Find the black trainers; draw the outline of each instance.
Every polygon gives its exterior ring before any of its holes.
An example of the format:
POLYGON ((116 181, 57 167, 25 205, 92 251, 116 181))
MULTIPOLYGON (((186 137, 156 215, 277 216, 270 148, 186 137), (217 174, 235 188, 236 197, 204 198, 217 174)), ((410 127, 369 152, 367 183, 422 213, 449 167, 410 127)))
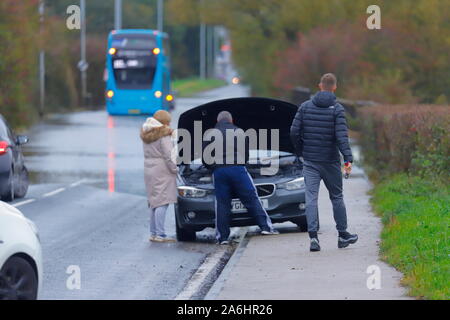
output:
POLYGON ((318 238, 311 238, 310 241, 310 251, 312 252, 316 252, 321 250, 318 238))
POLYGON ((338 243, 338 248, 345 248, 351 244, 357 243, 358 237, 356 234, 351 234, 348 232, 339 232, 338 243))

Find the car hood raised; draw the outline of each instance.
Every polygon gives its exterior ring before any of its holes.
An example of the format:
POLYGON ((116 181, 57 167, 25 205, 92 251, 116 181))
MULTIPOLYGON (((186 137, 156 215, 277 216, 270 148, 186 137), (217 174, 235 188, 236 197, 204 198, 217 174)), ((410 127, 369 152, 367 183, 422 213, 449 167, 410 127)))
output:
MULTIPOLYGON (((297 111, 298 107, 293 104, 284 101, 266 98, 234 98, 214 101, 194 108, 187 111, 180 115, 178 123, 178 129, 187 129, 193 138, 194 136, 194 121, 202 121, 202 134, 207 130, 213 128, 216 124, 217 115, 222 111, 228 111, 232 114, 235 125, 244 130, 251 129, 278 129, 280 134, 279 150, 282 151, 294 153, 294 148, 290 139, 290 127, 297 111)), ((192 159, 199 158, 199 155, 195 154, 192 148, 192 159)), ((270 146, 270 140, 268 145, 270 146)))

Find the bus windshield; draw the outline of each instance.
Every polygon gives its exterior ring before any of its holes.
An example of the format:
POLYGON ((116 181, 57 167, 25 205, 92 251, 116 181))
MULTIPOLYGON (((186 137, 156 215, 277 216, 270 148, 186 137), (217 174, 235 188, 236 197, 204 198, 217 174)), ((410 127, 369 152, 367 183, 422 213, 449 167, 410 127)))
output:
POLYGON ((117 87, 120 89, 147 89, 152 86, 157 64, 156 56, 151 51, 156 45, 155 37, 148 35, 138 35, 126 34, 124 35, 114 35, 112 42, 112 47, 116 48, 117 52, 112 59, 112 66, 117 87))
POLYGON ((117 34, 112 36, 112 42, 111 46, 118 49, 152 49, 156 47, 156 41, 155 36, 151 35, 143 34, 117 34))

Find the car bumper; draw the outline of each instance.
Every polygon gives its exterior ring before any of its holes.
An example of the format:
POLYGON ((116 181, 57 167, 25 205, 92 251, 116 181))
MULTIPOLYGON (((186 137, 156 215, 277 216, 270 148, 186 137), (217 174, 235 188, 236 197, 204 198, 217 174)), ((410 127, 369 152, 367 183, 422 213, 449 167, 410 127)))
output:
MULTIPOLYGON (((212 194, 202 198, 188 198, 178 197, 178 202, 175 207, 175 212, 179 227, 187 229, 192 229, 199 231, 207 227, 215 227, 215 196, 212 194)), ((264 198, 268 200, 268 207, 266 210, 273 223, 280 223, 294 219, 305 215, 304 205, 305 203, 305 194, 304 189, 289 191, 285 189, 277 189, 272 196, 264 198)), ((243 213, 231 213, 231 219, 230 226, 247 226, 256 225, 255 219, 247 212, 243 213)))

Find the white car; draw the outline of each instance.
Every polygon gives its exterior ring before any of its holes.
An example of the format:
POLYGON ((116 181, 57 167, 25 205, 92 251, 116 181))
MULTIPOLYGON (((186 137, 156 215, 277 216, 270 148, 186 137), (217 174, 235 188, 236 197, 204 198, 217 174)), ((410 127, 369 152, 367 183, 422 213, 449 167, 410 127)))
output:
POLYGON ((32 300, 37 299, 42 281, 42 252, 38 232, 35 224, 24 216, 19 210, 4 202, 0 201, 0 300, 32 300))

